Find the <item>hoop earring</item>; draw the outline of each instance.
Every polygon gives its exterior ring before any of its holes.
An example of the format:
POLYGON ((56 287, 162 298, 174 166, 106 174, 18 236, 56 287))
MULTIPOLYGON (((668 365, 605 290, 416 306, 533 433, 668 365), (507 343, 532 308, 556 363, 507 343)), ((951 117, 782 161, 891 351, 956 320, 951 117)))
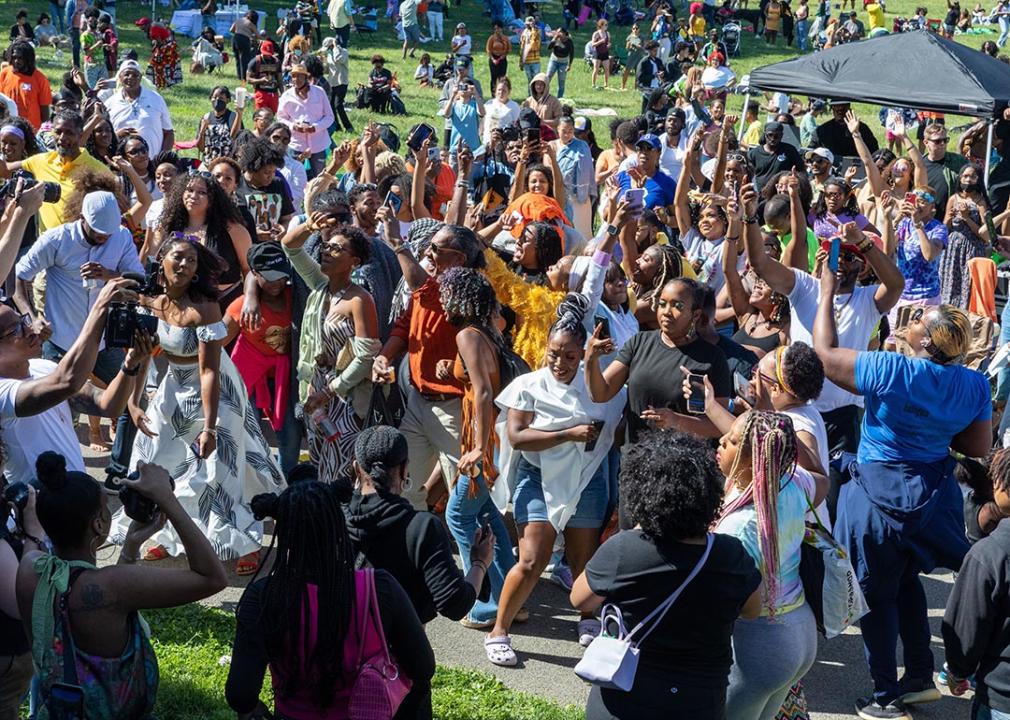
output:
POLYGON ((405 475, 402 481, 402 490, 407 491, 411 490, 413 487, 412 479, 409 475, 405 475))
POLYGON ((192 279, 191 282, 196 283, 194 282, 199 282, 200 278, 199 274, 195 274, 192 279))

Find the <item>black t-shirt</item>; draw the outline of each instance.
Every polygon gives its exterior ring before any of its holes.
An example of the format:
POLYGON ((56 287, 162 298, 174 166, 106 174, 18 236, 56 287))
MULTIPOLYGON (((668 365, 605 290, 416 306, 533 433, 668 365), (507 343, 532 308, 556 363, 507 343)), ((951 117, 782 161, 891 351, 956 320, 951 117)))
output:
POLYGON ((574 57, 574 44, 570 38, 564 39, 553 39, 549 46, 552 55, 558 59, 571 61, 574 57))
POLYGON ((754 352, 720 333, 716 346, 724 353, 730 374, 738 372, 746 379, 750 379, 754 368, 760 360, 754 352))
MULTIPOLYGON (((711 552, 702 569, 678 598, 662 620, 641 645, 640 665, 657 670, 676 671, 714 680, 726 680, 732 663, 731 637, 734 623, 747 599, 760 586, 761 574, 739 540, 731 536, 716 534, 711 552)), ((660 548, 640 530, 629 530, 613 536, 600 546, 584 570, 592 592, 620 608, 626 628, 630 630, 656 608, 685 580, 703 554, 705 546, 674 542, 660 548)))
POLYGON ((753 174, 757 186, 760 190, 772 176, 780 172, 790 170, 794 168, 801 172, 805 171, 804 163, 796 148, 786 143, 781 143, 774 153, 767 152, 762 144, 750 148, 747 155, 751 165, 754 169, 753 174))
POLYGON ((966 159, 959 155, 947 152, 942 161, 933 161, 924 155, 923 162, 927 171, 927 180, 930 187, 934 190, 936 214, 938 218, 942 219, 946 210, 946 206, 951 193, 957 190, 958 178, 961 168, 968 163, 966 159))
POLYGON ((281 65, 280 61, 276 56, 270 55, 257 55, 250 63, 247 70, 247 75, 260 76, 266 76, 271 81, 257 85, 254 89, 269 93, 277 93, 281 74, 281 65))
POLYGON ((295 211, 287 185, 283 179, 275 176, 268 186, 264 188, 254 188, 243 179, 236 192, 243 200, 253 217, 257 228, 267 229, 279 223, 280 218, 292 215, 295 211))
POLYGON ((707 375, 713 386, 716 397, 730 397, 732 393, 732 380, 725 357, 721 350, 700 338, 682 347, 671 347, 664 343, 659 330, 636 333, 620 350, 617 360, 629 368, 628 385, 628 426, 632 441, 639 431, 648 429, 648 424, 639 417, 648 407, 669 408, 679 413, 686 413, 686 403, 682 391, 683 374, 680 368, 684 366, 692 372, 707 375))
MULTIPOLYGON (((836 158, 845 157, 853 157, 858 155, 852 137, 844 123, 835 121, 833 118, 818 126, 811 141, 811 147, 823 147, 830 150, 836 158)), ((880 147, 877 140, 868 126, 860 121, 860 134, 870 153, 874 152, 880 147)))

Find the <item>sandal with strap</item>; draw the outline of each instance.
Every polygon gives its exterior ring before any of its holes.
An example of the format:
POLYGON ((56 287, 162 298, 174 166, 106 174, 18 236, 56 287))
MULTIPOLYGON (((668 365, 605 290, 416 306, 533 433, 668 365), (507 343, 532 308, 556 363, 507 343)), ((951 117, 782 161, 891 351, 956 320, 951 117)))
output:
POLYGON ((259 569, 260 563, 260 551, 258 550, 239 558, 236 564, 235 571, 236 575, 242 576, 254 574, 259 569))
POLYGON ((510 636, 505 635, 497 637, 486 637, 484 643, 488 661, 496 665, 506 667, 513 667, 517 665, 518 659, 516 654, 511 645, 511 640, 510 636))
POLYGON ((170 556, 166 548, 160 545, 152 546, 144 555, 142 560, 147 561, 157 561, 169 558, 170 556))

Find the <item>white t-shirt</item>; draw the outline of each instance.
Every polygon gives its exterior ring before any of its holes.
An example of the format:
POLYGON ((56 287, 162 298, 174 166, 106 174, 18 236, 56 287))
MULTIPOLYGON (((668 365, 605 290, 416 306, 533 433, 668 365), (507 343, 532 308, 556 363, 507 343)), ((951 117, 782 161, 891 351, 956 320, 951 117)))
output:
POLYGON ((667 133, 663 133, 660 137, 660 141, 662 146, 662 150, 659 162, 660 169, 675 180, 679 182, 684 160, 687 154, 689 137, 686 132, 682 131, 677 144, 673 146, 669 145, 669 139, 667 133))
POLYGON ((105 102, 113 127, 117 132, 125 128, 132 128, 138 131, 145 140, 149 149, 149 154, 152 158, 163 150, 169 150, 173 148, 162 148, 163 132, 173 130, 171 116, 164 100, 156 91, 143 86, 136 100, 129 100, 122 91, 115 91, 105 102))
POLYGON ((489 145, 491 138, 491 134, 494 129, 511 125, 519 121, 520 107, 513 99, 503 103, 494 98, 485 103, 484 128, 482 138, 482 144, 489 145))
POLYGON ((156 227, 158 222, 160 219, 164 205, 165 199, 164 197, 153 200, 145 216, 144 227, 148 228, 156 227))
POLYGON ((777 111, 774 115, 770 113, 767 117, 768 121, 774 121, 779 114, 786 114, 789 110, 790 98, 789 94, 780 92, 774 92, 768 105, 777 108, 777 111))
MULTIPOLYGON (((797 433, 804 431, 809 433, 814 437, 817 444, 819 461, 826 474, 829 469, 829 450, 825 424, 819 412, 811 404, 783 410, 782 413, 790 417, 793 423, 794 429, 797 433)), ((831 530, 830 516, 827 509, 826 502, 822 501, 816 508, 818 518, 827 529, 831 530)))
POLYGON ((469 55, 472 51, 472 39, 469 34, 463 35, 455 34, 451 41, 451 45, 461 43, 455 52, 458 55, 469 55))
MULTIPOLYGON (((0 382, 0 430, 9 455, 5 468, 5 472, 9 481, 28 481, 36 477, 35 462, 41 453, 48 450, 54 451, 64 456, 68 470, 87 472, 74 428, 69 404, 65 401, 37 415, 26 417, 16 417, 15 406, 18 389, 28 379, 16 379, 2 378, 0 382)), ((33 359, 29 361, 30 379, 39 379, 55 371, 57 365, 49 360, 33 359)))
MULTIPOLYGON (((876 305, 875 296, 878 285, 856 287, 852 294, 834 296, 839 347, 860 351, 865 351, 881 317, 876 305)), ((792 342, 803 342, 813 346, 812 334, 820 293, 819 281, 807 273, 793 269, 795 284, 792 292, 788 295, 791 311, 790 335, 792 342)), ((826 379, 820 397, 812 403, 814 408, 823 413, 849 405, 863 406, 863 397, 846 391, 826 379)))
MULTIPOLYGON (((701 260, 702 265, 697 274, 699 282, 706 284, 718 293, 725 283, 725 277, 723 269, 723 255, 725 251, 725 243, 723 237, 713 241, 705 238, 696 228, 692 227, 686 234, 681 237, 681 241, 688 259, 693 263, 697 260, 701 260)), ((743 272, 745 265, 745 255, 739 255, 737 262, 738 271, 743 272)))

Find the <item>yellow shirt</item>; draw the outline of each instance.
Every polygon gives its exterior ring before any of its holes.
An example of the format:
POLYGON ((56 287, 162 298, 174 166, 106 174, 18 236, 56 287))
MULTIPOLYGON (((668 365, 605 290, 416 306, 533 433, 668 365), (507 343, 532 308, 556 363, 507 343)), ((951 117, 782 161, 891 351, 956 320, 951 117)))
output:
POLYGON ((72 160, 64 160, 56 151, 42 152, 28 158, 22 162, 22 168, 33 174, 38 182, 57 182, 61 187, 61 199, 55 203, 43 203, 40 212, 41 230, 47 230, 59 226, 65 222, 63 215, 65 204, 75 189, 74 177, 84 170, 109 173, 108 167, 88 153, 86 149, 81 149, 79 156, 72 160))
POLYGON ((754 120, 748 127, 742 139, 741 144, 747 147, 752 147, 761 144, 762 137, 763 123, 759 120, 754 120))
POLYGON ((702 37, 705 35, 706 23, 704 17, 700 15, 692 16, 689 19, 691 36, 702 37))

